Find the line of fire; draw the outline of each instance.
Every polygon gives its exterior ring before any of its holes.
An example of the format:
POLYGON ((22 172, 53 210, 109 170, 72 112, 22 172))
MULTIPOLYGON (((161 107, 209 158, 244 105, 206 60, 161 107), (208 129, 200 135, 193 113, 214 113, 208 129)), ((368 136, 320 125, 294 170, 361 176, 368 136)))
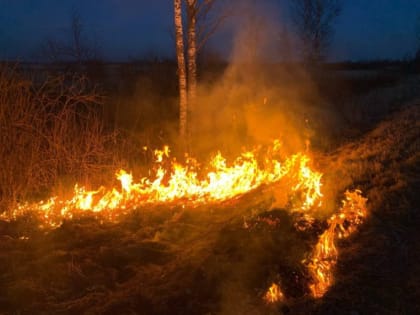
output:
POLYGON ((420 314, 420 194, 420 1, 256 0, 69 1, 0 1, 0 230, 0 314, 11 315, 115 315, 307 315, 420 314))

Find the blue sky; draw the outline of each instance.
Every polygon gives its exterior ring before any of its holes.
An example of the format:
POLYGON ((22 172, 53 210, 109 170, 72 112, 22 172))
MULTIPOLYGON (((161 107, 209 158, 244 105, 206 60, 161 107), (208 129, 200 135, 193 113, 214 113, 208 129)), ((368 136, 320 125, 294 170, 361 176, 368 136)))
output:
MULTIPOLYGON (((0 0, 0 58, 7 58, 24 60, 36 57, 42 43, 48 38, 67 39, 72 9, 77 9, 83 21, 88 36, 99 44, 104 58, 112 60, 121 60, 149 55, 171 56, 173 52, 172 31, 172 0, 26 0, 0 0)), ((342 13, 336 21, 335 34, 329 53, 330 60, 342 60, 401 59, 413 54, 417 44, 415 28, 417 19, 420 15, 420 0, 343 0, 342 13)), ((272 19, 275 25, 287 15, 286 0, 259 0, 258 4, 268 19, 272 19)), ((229 37, 231 32, 220 30, 223 35, 213 38, 212 45, 216 48, 230 47, 232 41, 229 37)))
POLYGON ((408 54, 413 54, 418 44, 416 36, 416 27, 417 19, 420 18, 420 0, 343 0, 343 12, 337 21, 334 45, 331 49, 331 54, 333 55, 356 59, 399 58, 404 58, 408 54))

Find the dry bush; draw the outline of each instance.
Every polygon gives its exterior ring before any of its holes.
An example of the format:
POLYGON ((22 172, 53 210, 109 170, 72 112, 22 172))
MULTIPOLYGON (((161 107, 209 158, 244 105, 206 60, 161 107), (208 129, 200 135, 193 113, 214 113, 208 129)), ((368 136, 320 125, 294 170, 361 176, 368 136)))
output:
POLYGON ((47 192, 65 178, 86 182, 90 178, 98 175, 111 166, 111 154, 106 150, 106 146, 111 138, 111 134, 105 132, 102 121, 102 114, 101 97, 84 77, 75 75, 69 76, 62 75, 35 80, 28 79, 19 73, 18 68, 5 65, 0 68, 0 163, 2 167, 0 171, 0 211, 4 211, 19 200, 38 196, 47 192))

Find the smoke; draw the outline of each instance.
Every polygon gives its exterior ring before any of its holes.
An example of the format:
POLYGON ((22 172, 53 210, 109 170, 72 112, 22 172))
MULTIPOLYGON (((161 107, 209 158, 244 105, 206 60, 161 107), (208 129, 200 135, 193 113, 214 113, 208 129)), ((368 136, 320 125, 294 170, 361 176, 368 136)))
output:
MULTIPOLYGON (((194 156, 207 157, 209 153, 219 149, 226 157, 235 156, 244 148, 269 144, 275 139, 280 139, 285 155, 312 150, 312 145, 324 137, 319 126, 332 118, 329 112, 319 105, 323 103, 308 73, 296 63, 288 62, 280 62, 282 57, 276 57, 275 49, 279 49, 278 54, 283 56, 277 34, 285 30, 285 26, 270 19, 272 14, 261 9, 249 6, 241 11, 242 16, 238 18, 234 43, 228 66, 220 77, 214 83, 201 78, 198 93, 198 102, 192 113, 192 146, 194 156)), ((245 255, 243 260, 234 265, 230 274, 220 285, 220 315, 239 314, 261 314, 261 305, 255 304, 261 294, 252 291, 251 279, 256 277, 255 272, 260 264, 253 258, 269 256, 265 237, 261 244, 253 245, 249 256, 245 255)), ((290 246, 297 246, 292 242, 281 244, 272 244, 271 251, 277 247, 277 255, 283 255, 285 250, 290 251, 290 246)), ((259 274, 259 281, 270 281, 266 276, 259 274)), ((295 265, 299 264, 299 260, 296 253, 295 265)), ((289 237, 286 230, 284 239, 289 237)))
POLYGON ((279 23, 274 21, 272 13, 268 13, 259 6, 248 6, 240 7, 240 16, 235 16, 236 30, 235 39, 228 66, 221 77, 214 83, 200 83, 198 94, 199 101, 192 115, 192 129, 193 147, 196 152, 208 152, 216 149, 228 154, 239 151, 243 146, 248 146, 265 144, 275 139, 282 139, 285 150, 291 153, 304 150, 306 140, 314 136, 309 123, 310 109, 306 104, 317 101, 316 89, 312 85, 308 75, 300 68, 296 64, 279 62, 282 54, 278 34, 286 29, 279 23))

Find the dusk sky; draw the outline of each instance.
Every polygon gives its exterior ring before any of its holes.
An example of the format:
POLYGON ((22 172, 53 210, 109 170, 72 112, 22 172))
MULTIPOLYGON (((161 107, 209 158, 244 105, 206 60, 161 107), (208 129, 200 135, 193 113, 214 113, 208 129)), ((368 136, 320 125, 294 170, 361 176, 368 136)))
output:
MULTIPOLYGON (((68 34, 71 13, 73 8, 77 9, 85 26, 86 34, 98 43, 103 57, 108 60, 126 60, 132 58, 140 58, 148 55, 173 56, 174 47, 171 31, 173 24, 173 2, 169 0, 36 0, 0 0, 0 58, 24 60, 33 59, 39 52, 41 44, 49 38, 65 39, 68 34)), ((416 27, 420 14, 420 0, 343 0, 342 12, 336 21, 334 38, 329 53, 329 60, 401 59, 413 55, 417 46, 416 27)), ((257 2, 268 19, 273 21, 274 25, 282 22, 287 14, 287 0, 261 0, 257 2)), ((212 41, 213 49, 225 52, 231 48, 232 20, 219 33, 212 41)), ((240 0, 231 0, 230 3, 240 2, 240 0)))

